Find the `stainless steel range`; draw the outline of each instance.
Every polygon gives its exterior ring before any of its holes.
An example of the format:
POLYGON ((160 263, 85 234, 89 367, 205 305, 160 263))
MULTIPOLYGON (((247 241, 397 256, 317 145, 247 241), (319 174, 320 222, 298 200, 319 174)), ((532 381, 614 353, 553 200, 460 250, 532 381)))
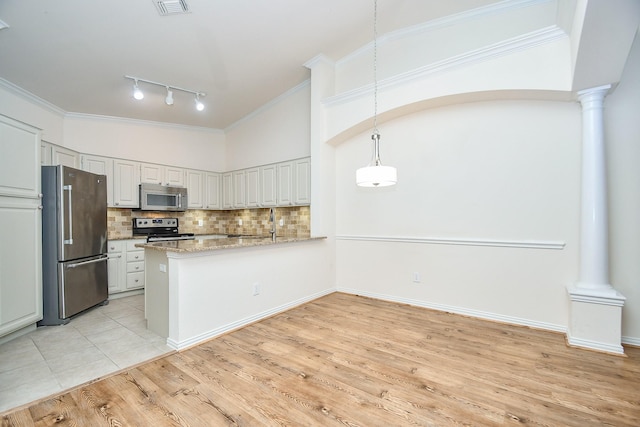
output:
POLYGON ((148 242, 179 240, 190 240, 194 239, 194 233, 179 233, 178 218, 133 218, 133 233, 134 237, 146 237, 148 242))

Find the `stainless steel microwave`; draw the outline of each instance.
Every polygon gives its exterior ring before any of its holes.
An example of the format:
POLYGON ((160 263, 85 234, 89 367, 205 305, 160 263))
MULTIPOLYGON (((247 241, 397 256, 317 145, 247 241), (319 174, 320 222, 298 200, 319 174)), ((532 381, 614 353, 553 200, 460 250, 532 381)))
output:
POLYGON ((140 205, 139 209, 149 211, 186 211, 188 204, 188 198, 187 189, 183 187, 167 186, 157 184, 143 183, 140 186, 139 197, 140 205))

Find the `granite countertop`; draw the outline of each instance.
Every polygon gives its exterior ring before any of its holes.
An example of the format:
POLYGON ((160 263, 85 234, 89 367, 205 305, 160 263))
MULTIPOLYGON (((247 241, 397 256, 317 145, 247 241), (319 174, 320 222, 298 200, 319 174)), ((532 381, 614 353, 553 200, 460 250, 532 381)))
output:
MULTIPOLYGON (((108 241, 129 240, 145 240, 146 242, 146 236, 134 236, 131 235, 127 236, 108 236, 108 241)), ((225 236, 225 234, 207 233, 205 234, 195 234, 194 238, 198 239, 199 237, 210 236, 225 236)))
POLYGON ((154 242, 150 243, 139 243, 134 246, 158 251, 180 253, 191 253, 220 250, 224 249, 254 247, 261 246, 267 246, 297 242, 325 239, 327 237, 278 237, 273 242, 270 236, 245 236, 241 237, 235 237, 204 239, 184 240, 154 242))

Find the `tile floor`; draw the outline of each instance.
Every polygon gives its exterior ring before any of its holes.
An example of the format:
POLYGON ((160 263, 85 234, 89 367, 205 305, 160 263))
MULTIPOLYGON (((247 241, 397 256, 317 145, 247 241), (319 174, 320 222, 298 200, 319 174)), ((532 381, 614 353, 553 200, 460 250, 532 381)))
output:
POLYGON ((111 300, 107 306, 99 306, 73 319, 67 325, 43 327, 6 343, 0 345, 0 412, 25 404, 144 361, 172 351, 165 343, 164 339, 147 330, 144 318, 144 294, 111 300))

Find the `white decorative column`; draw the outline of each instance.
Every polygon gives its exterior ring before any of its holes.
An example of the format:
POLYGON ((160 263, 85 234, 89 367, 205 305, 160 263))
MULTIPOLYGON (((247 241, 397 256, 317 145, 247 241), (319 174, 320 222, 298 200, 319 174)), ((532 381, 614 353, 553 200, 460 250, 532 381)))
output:
POLYGON ((580 242, 580 266, 578 282, 567 287, 570 300, 570 315, 567 339, 570 345, 619 354, 623 354, 624 350, 621 344, 621 318, 625 297, 614 289, 609 282, 607 189, 603 109, 604 99, 612 85, 607 85, 578 92, 578 97, 582 107, 582 164, 580 242))

